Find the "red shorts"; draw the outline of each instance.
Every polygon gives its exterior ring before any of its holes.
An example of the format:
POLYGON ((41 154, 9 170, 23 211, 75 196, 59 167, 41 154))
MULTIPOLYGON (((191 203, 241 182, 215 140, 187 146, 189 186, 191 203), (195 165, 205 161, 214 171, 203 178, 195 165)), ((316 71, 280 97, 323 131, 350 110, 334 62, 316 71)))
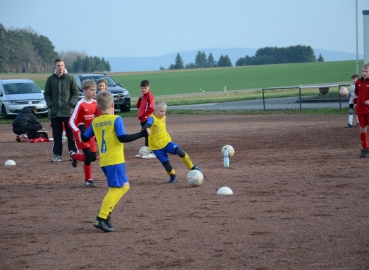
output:
POLYGON ((357 115, 360 125, 361 128, 365 128, 368 124, 369 126, 369 115, 367 114, 357 114, 357 115))
POLYGON ((76 140, 77 149, 80 150, 78 149, 90 148, 91 152, 96 152, 96 146, 95 137, 91 138, 88 142, 80 142, 78 136, 74 136, 75 142, 76 140))

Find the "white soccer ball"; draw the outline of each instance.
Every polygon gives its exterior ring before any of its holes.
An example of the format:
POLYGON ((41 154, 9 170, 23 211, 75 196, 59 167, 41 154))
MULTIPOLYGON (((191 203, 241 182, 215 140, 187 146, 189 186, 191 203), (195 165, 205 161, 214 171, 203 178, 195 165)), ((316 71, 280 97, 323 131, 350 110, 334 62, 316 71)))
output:
POLYGON ((203 183, 204 177, 202 173, 198 170, 191 170, 187 175, 187 180, 188 184, 195 187, 195 186, 199 186, 203 183))
POLYGON ((224 151, 226 147, 229 157, 232 157, 233 156, 235 152, 233 147, 230 145, 225 145, 221 148, 221 152, 223 156, 224 155, 224 151))
POLYGON ((149 147, 145 146, 142 146, 139 150, 139 155, 142 157, 146 155, 150 154, 150 152, 149 147))
POLYGON ((339 91, 340 96, 345 97, 347 97, 349 93, 349 92, 348 88, 344 87, 341 87, 339 91))
POLYGON ((8 160, 3 164, 6 166, 12 166, 16 165, 16 164, 14 160, 8 160))

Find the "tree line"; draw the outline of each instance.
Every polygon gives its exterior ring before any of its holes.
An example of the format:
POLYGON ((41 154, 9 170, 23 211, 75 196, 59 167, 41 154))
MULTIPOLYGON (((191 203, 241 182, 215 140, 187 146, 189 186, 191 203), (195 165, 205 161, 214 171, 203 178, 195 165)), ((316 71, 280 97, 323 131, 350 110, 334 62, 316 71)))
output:
MULTIPOLYGON (((262 48, 257 50, 254 56, 249 56, 241 57, 236 61, 235 66, 263 65, 266 64, 294 63, 307 62, 324 62, 324 57, 320 54, 317 60, 312 48, 309 46, 296 45, 298 46, 290 46, 285 48, 269 47, 262 48)), ((195 57, 195 62, 193 63, 184 64, 182 58, 179 53, 177 55, 175 59, 175 63, 170 65, 168 69, 170 70, 175 69, 188 69, 203 68, 226 67, 231 67, 233 66, 228 55, 221 55, 218 61, 215 61, 211 52, 208 57, 204 52, 199 51, 195 57)), ((166 69, 162 67, 159 69, 163 70, 166 69)))
POLYGON ((84 53, 78 52, 62 52, 58 54, 55 50, 55 47, 47 36, 39 35, 31 28, 23 29, 6 29, 0 22, 0 73, 49 73, 53 71, 54 67, 54 62, 56 58, 61 57, 65 60, 66 67, 69 72, 77 73, 78 72, 94 72, 111 71, 110 63, 102 58, 88 56, 84 53))
MULTIPOLYGON (((184 65, 182 58, 179 53, 177 55, 175 59, 175 64, 171 64, 168 69, 170 70, 177 69, 187 69, 204 68, 225 67, 231 67, 233 66, 230 59, 228 55, 221 55, 218 60, 219 61, 214 60, 212 53, 209 54, 209 56, 206 56, 205 52, 201 52, 199 50, 195 58, 195 62, 193 63, 188 63, 184 65)), ((160 67, 161 70, 164 70, 166 68, 160 67)))

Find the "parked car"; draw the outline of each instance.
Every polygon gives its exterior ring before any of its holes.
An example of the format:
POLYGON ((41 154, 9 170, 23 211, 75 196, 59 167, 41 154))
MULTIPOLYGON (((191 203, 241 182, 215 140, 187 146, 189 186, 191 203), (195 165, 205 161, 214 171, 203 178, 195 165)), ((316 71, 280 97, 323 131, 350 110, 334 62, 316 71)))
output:
POLYGON ((37 109, 37 114, 47 118, 48 114, 48 108, 42 92, 35 82, 29 79, 9 79, 5 80, 0 80, 0 112, 4 119, 6 119, 10 116, 16 116, 24 107, 29 106, 35 106, 37 109))
POLYGON ((122 112, 129 112, 131 107, 131 100, 129 92, 127 89, 122 88, 122 84, 120 83, 115 82, 111 77, 104 73, 94 73, 92 74, 83 74, 73 75, 76 79, 79 90, 81 96, 83 96, 83 93, 82 84, 84 80, 91 79, 95 81, 97 83, 100 79, 104 79, 107 82, 108 86, 108 91, 112 93, 113 95, 115 105, 115 109, 119 109, 122 112))

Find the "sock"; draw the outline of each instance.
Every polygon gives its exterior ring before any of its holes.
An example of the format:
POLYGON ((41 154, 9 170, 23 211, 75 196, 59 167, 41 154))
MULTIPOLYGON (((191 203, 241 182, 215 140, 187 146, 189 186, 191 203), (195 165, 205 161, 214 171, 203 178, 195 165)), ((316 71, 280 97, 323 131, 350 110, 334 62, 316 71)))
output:
POLYGON ((363 132, 365 133, 360 133, 361 144, 362 144, 363 149, 368 149, 367 133, 368 132, 363 132))
POLYGON ((356 116, 357 122, 359 125, 359 120, 357 115, 356 116))
POLYGON ((127 183, 125 184, 124 184, 122 188, 116 187, 109 188, 108 192, 104 198, 98 217, 105 219, 107 219, 108 216, 113 210, 119 201, 130 188, 129 184, 127 183))
POLYGON ((349 115, 348 120, 348 122, 351 126, 353 122, 353 115, 349 115))
POLYGON ((176 174, 174 169, 172 169, 169 173, 167 170, 167 174, 171 175, 175 175, 176 174))
POLYGON ((85 155, 82 153, 75 153, 73 156, 73 160, 82 161, 86 160, 85 159, 85 155))
POLYGON ((185 155, 182 159, 182 160, 185 164, 187 167, 187 168, 191 170, 193 166, 193 164, 190 158, 186 153, 185 155))
POLYGON ((92 165, 84 165, 83 168, 84 168, 85 180, 86 181, 88 180, 92 180, 92 165))

